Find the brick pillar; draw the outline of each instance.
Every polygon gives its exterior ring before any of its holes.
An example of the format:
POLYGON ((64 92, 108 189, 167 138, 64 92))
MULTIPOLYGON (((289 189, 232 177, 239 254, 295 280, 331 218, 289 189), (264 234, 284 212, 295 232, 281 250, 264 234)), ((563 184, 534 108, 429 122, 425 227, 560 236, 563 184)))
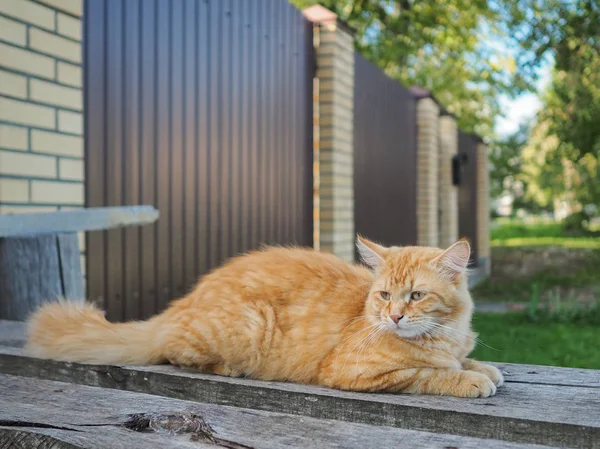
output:
POLYGON ((315 137, 315 204, 318 208, 315 213, 315 247, 323 251, 330 252, 347 261, 354 261, 354 194, 353 171, 354 156, 353 135, 354 57, 353 35, 338 23, 336 15, 322 6, 316 5, 303 11, 305 16, 313 22, 315 37, 314 41, 317 58, 317 80, 315 94, 315 137))
POLYGON ((458 131, 455 119, 449 115, 442 115, 439 120, 439 131, 440 135, 439 144, 439 184, 438 188, 440 216, 439 223, 439 246, 443 248, 447 247, 453 243, 458 239, 458 188, 452 182, 452 157, 458 153, 458 131))
MULTIPOLYGON (((82 68, 82 24, 83 0, 0 0, 0 132, 0 214, 48 212, 63 209, 80 208, 84 206, 84 158, 82 68)), ((80 233, 80 249, 84 250, 84 235, 80 233)))
POLYGON ((487 146, 483 143, 478 143, 477 148, 477 202, 476 206, 477 214, 477 240, 479 265, 485 268, 485 274, 489 275, 491 271, 490 234, 490 201, 489 178, 489 170, 488 151, 487 146))
POLYGON ((417 211, 417 244, 423 246, 439 246, 439 211, 438 206, 439 160, 439 119, 440 109, 436 102, 430 97, 425 97, 417 101, 417 211))

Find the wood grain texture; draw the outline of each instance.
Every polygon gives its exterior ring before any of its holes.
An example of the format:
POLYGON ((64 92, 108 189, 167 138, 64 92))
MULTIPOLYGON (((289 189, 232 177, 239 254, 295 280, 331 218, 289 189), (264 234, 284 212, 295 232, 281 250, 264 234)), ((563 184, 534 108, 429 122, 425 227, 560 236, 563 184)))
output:
POLYGON ((210 447, 206 444, 191 442, 188 434, 140 433, 121 427, 130 415, 141 413, 192 413, 202 416, 213 429, 216 438, 261 449, 318 447, 323 449, 380 447, 441 448, 459 447, 463 449, 478 449, 482 447, 493 449, 535 449, 544 446, 522 445, 500 441, 479 439, 331 420, 323 420, 295 415, 170 399, 144 394, 75 385, 67 383, 24 378, 16 376, 0 375, 0 395, 5 406, 0 409, 0 423, 13 422, 10 426, 0 426, 0 447, 78 448, 137 449, 152 447, 169 448, 210 447))
POLYGON ((539 384, 559 386, 575 386, 600 389, 600 370, 569 368, 547 366, 512 364, 504 363, 506 364, 494 364, 502 370, 505 377, 505 381, 510 383, 539 384))
POLYGON ((499 394, 492 398, 471 400, 443 397, 404 395, 354 393, 296 384, 256 381, 199 374, 171 366, 131 367, 85 365, 22 357, 20 348, 0 347, 0 373, 152 394, 159 396, 266 411, 300 415, 321 419, 328 419, 482 438, 489 438, 512 442, 565 447, 600 448, 600 389, 594 388, 511 382, 499 390, 499 394))
POLYGON ((84 294, 83 277, 80 252, 78 240, 76 232, 68 234, 59 234, 56 236, 57 240, 57 246, 61 270, 60 273, 63 293, 62 294, 63 298, 73 301, 81 301, 85 298, 84 294))
POLYGON ((0 237, 13 237, 65 233, 86 231, 103 230, 122 227, 149 224, 155 222, 159 215, 157 210, 151 206, 128 206, 126 207, 103 207, 45 213, 25 214, 14 214, 0 215, 0 237))
POLYGON ((0 319, 23 320, 43 302, 62 297, 72 300, 83 300, 83 279, 81 273, 80 259, 76 234, 50 235, 32 237, 10 238, 0 238, 0 290, 1 294, 0 307, 0 319))
POLYGON ((5 320, 0 319, 0 346, 21 347, 24 345, 26 339, 25 328, 26 330, 25 323, 19 321, 15 321, 5 320))

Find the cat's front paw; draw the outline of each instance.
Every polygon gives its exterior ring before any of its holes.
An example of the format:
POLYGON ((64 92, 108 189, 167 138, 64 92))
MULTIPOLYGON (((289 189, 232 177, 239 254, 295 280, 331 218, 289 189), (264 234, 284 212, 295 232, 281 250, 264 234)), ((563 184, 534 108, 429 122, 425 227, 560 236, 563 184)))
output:
POLYGON ((467 359, 462 362, 463 369, 480 373, 484 374, 491 379, 494 384, 498 387, 504 385, 504 378, 500 370, 493 366, 475 360, 467 359))
POLYGON ((458 384, 455 391, 453 392, 455 396, 467 398, 484 398, 492 396, 496 394, 496 384, 485 374, 473 371, 463 371, 460 376, 458 384))
POLYGON ((491 379, 494 384, 498 387, 502 386, 504 383, 504 378, 502 372, 497 368, 491 365, 483 364, 484 374, 486 375, 491 379))

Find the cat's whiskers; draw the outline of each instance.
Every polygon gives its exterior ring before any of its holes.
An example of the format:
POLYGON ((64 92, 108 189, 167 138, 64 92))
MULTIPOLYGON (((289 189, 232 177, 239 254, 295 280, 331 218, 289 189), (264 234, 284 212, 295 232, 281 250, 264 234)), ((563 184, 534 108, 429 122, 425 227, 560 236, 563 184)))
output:
MULTIPOLYGON (((437 344, 433 337, 429 332, 432 329, 427 325, 429 324, 427 320, 420 320, 413 323, 417 328, 418 331, 422 332, 422 335, 426 336, 430 340, 432 347, 436 348, 437 344)), ((438 342, 444 345, 447 353, 451 354, 451 350, 443 340, 439 339, 438 342)))
MULTIPOLYGON (((423 317, 413 322, 413 325, 422 326, 420 329, 425 327, 424 331, 431 340, 435 346, 435 341, 433 340, 433 336, 428 332, 435 330, 439 332, 441 337, 448 339, 455 344, 462 347, 463 346, 463 342, 451 335, 448 335, 447 329, 453 329, 449 328, 445 329, 437 326, 442 326, 435 322, 429 318, 423 317)), ((445 346, 446 349, 449 354, 453 353, 445 341, 441 338, 439 338, 438 341, 445 346)))
POLYGON ((341 342, 339 348, 340 349, 349 341, 355 336, 368 329, 370 329, 379 326, 379 323, 374 323, 370 325, 365 327, 362 327, 341 342))
MULTIPOLYGON (((477 345, 483 346, 489 349, 496 351, 502 351, 500 350, 492 347, 488 345, 482 340, 479 338, 472 335, 468 336, 476 342, 477 345)), ((450 323, 460 324, 460 322, 456 320, 453 320, 449 319, 445 322, 450 323)))
MULTIPOLYGON (((434 347, 436 342, 430 332, 432 329, 431 322, 428 318, 421 317, 411 322, 411 325, 416 326, 418 331, 422 333, 422 335, 428 337, 434 347)), ((441 341, 440 342, 445 345, 445 342, 441 341)), ((449 350, 446 344, 446 348, 449 350)))
POLYGON ((466 350, 465 344, 467 340, 474 340, 472 336, 467 333, 461 332, 460 330, 433 322, 431 324, 434 329, 439 333, 439 342, 443 344, 447 349, 449 353, 454 354, 448 347, 444 339, 448 340, 452 343, 466 350))
MULTIPOLYGON (((362 349, 358 351, 356 363, 357 365, 362 351, 363 355, 363 361, 366 366, 366 359, 367 351, 368 347, 372 345, 379 337, 386 330, 385 325, 381 324, 376 330, 375 332, 371 333, 371 335, 362 347, 362 349)), ((356 369, 357 371, 357 366, 356 369)))
MULTIPOLYGON (((372 331, 371 329, 375 330, 380 324, 379 323, 375 323, 363 328, 362 328, 355 332, 345 339, 340 343, 337 349, 337 353, 336 357, 335 364, 337 364, 342 348, 354 337, 362 332, 368 331, 367 336, 369 336, 372 331)), ((346 361, 349 356, 348 354, 346 361)), ((353 348, 349 354, 352 352, 353 348)), ((340 372, 343 372, 343 368, 342 370, 340 372)), ((360 339, 359 344, 361 340, 360 339)), ((344 366, 345 369, 345 363, 344 366)), ((338 374, 339 377, 339 372, 338 374)))
POLYGON ((340 332, 341 333, 347 329, 349 327, 357 322, 361 321, 362 320, 369 320, 369 318, 377 319, 378 317, 375 315, 362 315, 358 317, 354 317, 347 320, 342 321, 340 324, 341 325, 349 321, 351 322, 345 326, 340 332))
POLYGON ((482 340, 476 337, 472 334, 452 327, 443 325, 438 323, 432 323, 441 330, 445 329, 450 332, 453 332, 462 336, 467 339, 474 341, 476 345, 479 345, 495 351, 500 351, 500 350, 492 347, 483 342, 482 340))
POLYGON ((355 372, 358 372, 358 365, 360 358, 362 352, 363 355, 363 361, 366 366, 366 358, 367 350, 377 339, 381 333, 385 331, 385 325, 381 325, 377 328, 366 337, 361 345, 357 351, 355 365, 355 372))
MULTIPOLYGON (((341 370, 340 369, 338 373, 338 377, 345 371, 345 367, 349 358, 360 345, 375 333, 382 327, 383 327, 381 323, 376 323, 360 331, 363 331, 369 329, 367 335, 358 341, 352 348, 348 353, 345 360, 341 370)), ((336 364, 339 356, 339 351, 336 359, 336 364)), ((354 333, 351 337, 357 334, 358 333, 354 333)))

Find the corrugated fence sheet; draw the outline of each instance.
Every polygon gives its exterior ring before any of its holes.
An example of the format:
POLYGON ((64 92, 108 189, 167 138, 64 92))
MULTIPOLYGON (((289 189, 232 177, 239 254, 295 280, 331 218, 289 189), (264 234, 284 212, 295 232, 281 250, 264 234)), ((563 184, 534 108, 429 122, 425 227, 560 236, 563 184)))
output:
POLYGON ((263 243, 312 245, 312 79, 314 71, 312 28, 299 11, 283 0, 86 0, 84 13, 86 172, 86 203, 87 207, 146 204, 155 205, 161 214, 157 225, 89 234, 87 244, 87 296, 106 308, 111 320, 143 318, 162 310, 170 300, 185 294, 201 275, 222 263, 227 257, 259 247, 263 243))
POLYGON ((355 58, 354 120, 354 143, 355 229, 357 233, 386 245, 404 245, 415 244, 417 239, 416 206, 416 186, 417 180, 416 101, 410 90, 387 76, 379 69, 356 53, 355 58))

